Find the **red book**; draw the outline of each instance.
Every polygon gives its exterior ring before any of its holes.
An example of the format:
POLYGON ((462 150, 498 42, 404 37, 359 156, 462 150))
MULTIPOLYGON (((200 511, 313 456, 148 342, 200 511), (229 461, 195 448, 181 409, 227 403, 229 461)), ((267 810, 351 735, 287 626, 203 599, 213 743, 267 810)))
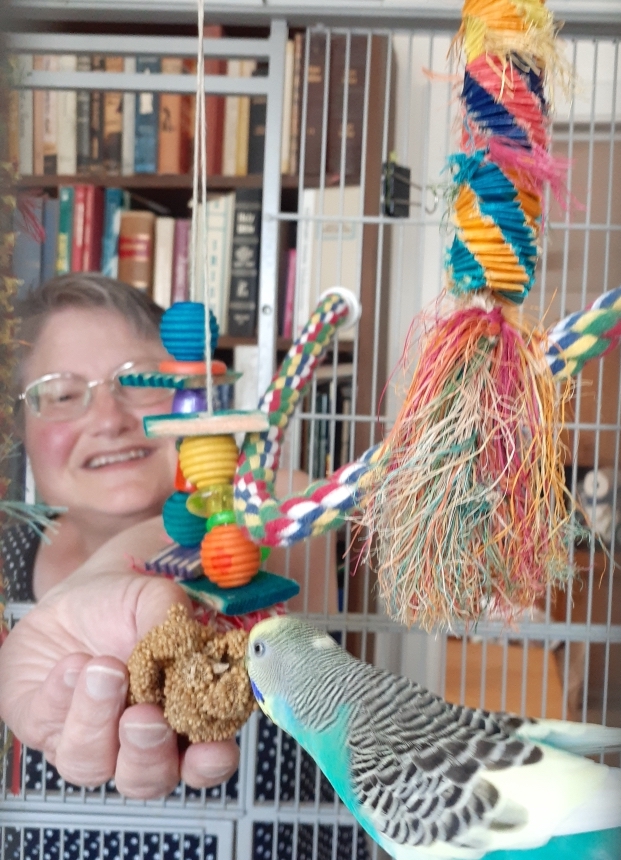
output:
POLYGON ((173 264, 171 298, 171 303, 189 300, 189 251, 191 227, 191 220, 182 218, 175 221, 173 252, 173 264))
MULTIPOLYGON (((205 114, 207 130, 206 145, 207 173, 210 176, 222 174, 222 150, 224 131, 224 120, 225 100, 223 96, 207 95, 205 103, 205 114)), ((215 58, 207 58, 205 62, 205 75, 225 75, 227 71, 227 65, 226 60, 215 58)), ((218 25, 204 27, 204 38, 221 38, 224 30, 218 25)))
POLYGON ((104 189, 98 186, 88 185, 86 188, 84 222, 83 257, 82 270, 89 272, 99 271, 101 262, 101 253, 103 229, 104 197, 104 189))
POLYGON ((85 211, 86 204, 87 186, 81 184, 74 186, 74 203, 71 258, 71 271, 76 272, 83 271, 84 245, 85 211))

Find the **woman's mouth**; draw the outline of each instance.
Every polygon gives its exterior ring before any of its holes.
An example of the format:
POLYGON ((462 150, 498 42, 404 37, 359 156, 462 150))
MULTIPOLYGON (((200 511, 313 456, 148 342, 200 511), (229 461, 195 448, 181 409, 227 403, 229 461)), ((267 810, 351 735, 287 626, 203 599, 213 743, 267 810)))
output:
POLYGON ((152 453, 150 448, 137 447, 120 451, 94 455, 85 462, 84 468, 91 469, 96 469, 107 466, 121 464, 132 461, 146 458, 152 453))

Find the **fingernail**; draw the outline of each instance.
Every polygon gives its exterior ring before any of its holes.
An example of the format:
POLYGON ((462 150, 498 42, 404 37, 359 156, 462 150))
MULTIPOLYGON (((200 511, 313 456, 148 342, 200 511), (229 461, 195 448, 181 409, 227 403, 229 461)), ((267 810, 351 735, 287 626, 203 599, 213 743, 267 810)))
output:
POLYGON ((160 724, 131 724, 125 723, 123 729, 128 740, 134 745, 142 749, 148 749, 159 745, 167 739, 172 731, 168 726, 160 724))
POLYGON ((63 679, 66 686, 72 689, 75 688, 80 674, 80 670, 68 669, 64 674, 63 679))
POLYGON ((93 699, 102 700, 117 698, 122 691, 123 687, 127 686, 125 675, 121 671, 106 666, 94 665, 88 667, 86 671, 86 687, 88 692, 93 699))

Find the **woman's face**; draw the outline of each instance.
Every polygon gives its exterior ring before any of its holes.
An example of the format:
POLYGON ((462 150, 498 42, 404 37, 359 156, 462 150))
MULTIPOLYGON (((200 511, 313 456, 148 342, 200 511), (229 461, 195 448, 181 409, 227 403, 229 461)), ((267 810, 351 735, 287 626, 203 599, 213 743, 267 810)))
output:
MULTIPOLYGON (((143 430, 142 419, 144 415, 169 411, 170 404, 165 401, 154 406, 136 408, 116 399, 108 385, 93 387, 90 405, 84 414, 72 421, 46 421, 25 409, 25 445, 38 491, 45 503, 107 516, 147 517, 159 513, 166 497, 172 492, 176 455, 174 439, 146 439, 143 430)), ((25 365, 24 386, 47 373, 62 372, 77 373, 89 380, 108 379, 125 361, 158 362, 168 355, 158 340, 142 338, 118 312, 103 309, 67 308, 56 311, 47 321, 25 365)))

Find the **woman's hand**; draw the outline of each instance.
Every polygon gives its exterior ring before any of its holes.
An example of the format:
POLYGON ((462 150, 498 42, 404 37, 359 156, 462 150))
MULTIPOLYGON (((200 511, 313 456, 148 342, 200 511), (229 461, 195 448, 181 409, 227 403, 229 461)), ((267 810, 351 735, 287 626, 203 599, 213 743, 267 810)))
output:
POLYGON ((164 719, 161 709, 146 703, 125 708, 128 685, 126 663, 135 645, 151 628, 163 622, 172 603, 190 604, 185 592, 173 582, 128 571, 128 554, 144 558, 163 544, 160 518, 127 530, 100 549, 85 565, 52 590, 14 627, 0 650, 0 716, 23 743, 43 751, 64 779, 79 785, 94 786, 114 777, 118 791, 129 797, 144 799, 160 797, 172 791, 180 779, 197 788, 214 786, 228 779, 238 766, 239 750, 234 740, 191 745, 180 754, 176 735, 164 719))

